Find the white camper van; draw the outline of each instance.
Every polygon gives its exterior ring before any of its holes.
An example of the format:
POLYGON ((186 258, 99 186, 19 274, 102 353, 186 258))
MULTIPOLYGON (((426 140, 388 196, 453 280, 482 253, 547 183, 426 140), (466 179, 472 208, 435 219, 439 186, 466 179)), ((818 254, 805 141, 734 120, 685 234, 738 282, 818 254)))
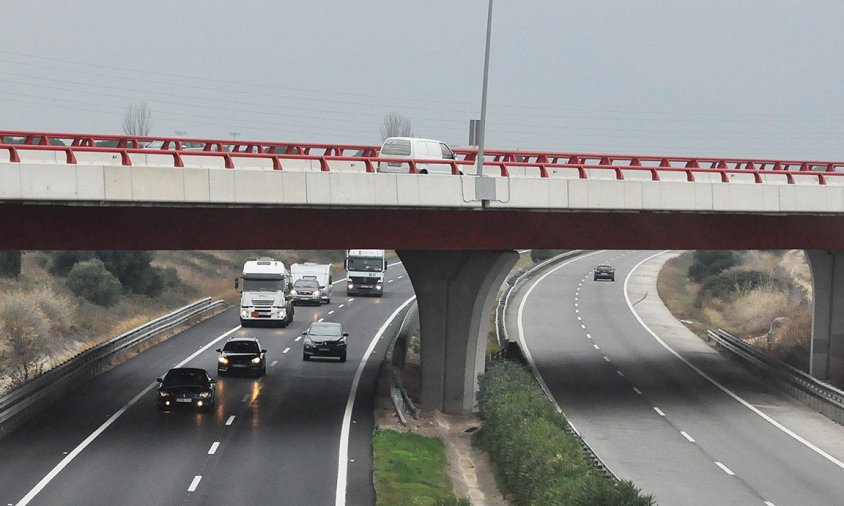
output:
MULTIPOLYGON (((456 156, 448 145, 440 141, 429 139, 406 137, 392 137, 385 140, 379 153, 379 158, 396 159, 431 160, 455 160, 456 156)), ((417 172, 424 174, 452 174, 452 169, 449 163, 416 163, 417 172)), ((410 164, 396 161, 378 163, 377 171, 387 173, 410 173, 410 164)))
POLYGON ((245 327, 252 323, 262 322, 274 322, 285 328, 293 321, 294 311, 293 304, 289 297, 291 284, 289 273, 282 262, 271 258, 261 258, 244 262, 242 277, 235 279, 235 289, 241 290, 239 282, 242 281, 242 291, 240 309, 240 317, 241 325, 245 327))
POLYGON ((333 281, 332 268, 331 264, 318 264, 311 262, 304 263, 295 263, 290 266, 290 270, 293 287, 291 293, 294 302, 314 302, 318 304, 331 302, 331 293, 333 281), (314 290, 308 287, 308 279, 317 282, 317 289, 314 290), (298 282, 302 289, 296 287, 298 282))

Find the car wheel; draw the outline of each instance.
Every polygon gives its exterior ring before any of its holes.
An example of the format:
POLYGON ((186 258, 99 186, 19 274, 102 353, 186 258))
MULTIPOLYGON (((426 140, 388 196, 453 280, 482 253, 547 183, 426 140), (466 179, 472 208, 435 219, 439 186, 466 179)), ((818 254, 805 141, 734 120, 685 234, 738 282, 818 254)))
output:
POLYGON ((340 362, 346 362, 347 356, 346 352, 344 352, 339 356, 340 362))

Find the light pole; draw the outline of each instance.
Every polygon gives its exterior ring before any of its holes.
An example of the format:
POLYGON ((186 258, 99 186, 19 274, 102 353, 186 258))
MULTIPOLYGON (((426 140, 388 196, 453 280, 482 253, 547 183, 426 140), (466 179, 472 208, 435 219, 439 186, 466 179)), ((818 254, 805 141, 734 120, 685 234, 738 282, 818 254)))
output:
POLYGON ((483 176, 484 145, 484 141, 486 114, 488 75, 492 14, 493 4, 493 0, 489 0, 485 50, 484 67, 482 93, 481 114, 478 131, 477 176, 483 176))

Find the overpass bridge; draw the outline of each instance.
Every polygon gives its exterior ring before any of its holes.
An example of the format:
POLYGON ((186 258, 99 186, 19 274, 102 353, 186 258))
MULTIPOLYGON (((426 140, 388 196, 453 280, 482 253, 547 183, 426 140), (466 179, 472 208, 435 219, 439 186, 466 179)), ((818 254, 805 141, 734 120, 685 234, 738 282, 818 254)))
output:
POLYGON ((419 175, 415 161, 409 161, 409 174, 378 174, 378 163, 392 160, 378 157, 379 146, 0 131, 0 249, 341 249, 364 246, 395 249, 406 266, 418 298, 423 340, 423 404, 452 414, 472 410, 477 373, 483 371, 486 325, 498 286, 517 258, 517 248, 582 249, 807 249, 815 281, 811 373, 821 379, 844 373, 844 162, 497 150, 485 150, 483 178, 475 174, 476 150, 456 149, 457 159, 439 161, 451 168, 451 175, 419 175))

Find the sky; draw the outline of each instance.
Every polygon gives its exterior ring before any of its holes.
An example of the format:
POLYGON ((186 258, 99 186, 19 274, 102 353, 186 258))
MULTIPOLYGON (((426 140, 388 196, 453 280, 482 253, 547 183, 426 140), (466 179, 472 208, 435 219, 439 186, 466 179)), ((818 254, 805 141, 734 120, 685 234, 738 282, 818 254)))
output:
MULTIPOLYGON (((411 121, 416 135, 438 139, 455 146, 468 145, 469 120, 480 118, 487 0, 365 1, 206 0, 125 2, 82 0, 61 2, 0 0, 0 129, 105 134, 121 134, 123 119, 131 104, 146 104, 151 111, 152 135, 380 145, 383 116, 395 111, 411 121)), ((486 147, 576 152, 827 160, 844 160, 844 2, 811 0, 637 1, 496 0, 493 7, 486 134, 486 147)))

